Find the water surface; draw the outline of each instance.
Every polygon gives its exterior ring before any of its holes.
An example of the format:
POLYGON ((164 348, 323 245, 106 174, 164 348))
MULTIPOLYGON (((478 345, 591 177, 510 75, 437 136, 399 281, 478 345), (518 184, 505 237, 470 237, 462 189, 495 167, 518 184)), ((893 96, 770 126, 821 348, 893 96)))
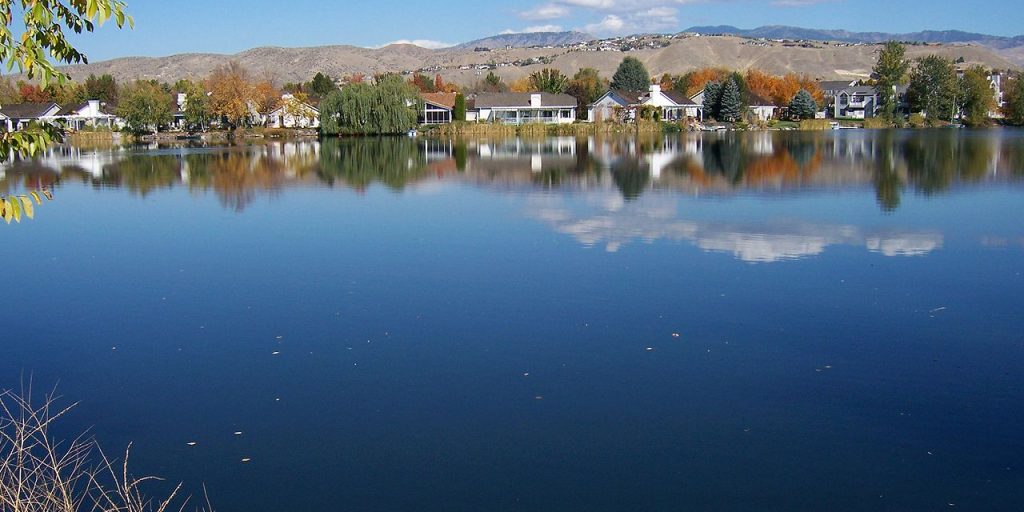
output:
POLYGON ((134 442, 134 468, 198 488, 205 483, 218 510, 938 510, 1014 510, 1024 501, 1024 317, 1020 313, 1024 265, 1024 131, 944 131, 681 135, 654 139, 434 140, 391 139, 259 144, 231 147, 63 148, 40 160, 4 165, 0 188, 6 194, 52 191, 29 219, 3 226, 7 258, 0 387, 16 387, 23 374, 81 404, 62 425, 69 433, 90 427, 110 451, 134 442))

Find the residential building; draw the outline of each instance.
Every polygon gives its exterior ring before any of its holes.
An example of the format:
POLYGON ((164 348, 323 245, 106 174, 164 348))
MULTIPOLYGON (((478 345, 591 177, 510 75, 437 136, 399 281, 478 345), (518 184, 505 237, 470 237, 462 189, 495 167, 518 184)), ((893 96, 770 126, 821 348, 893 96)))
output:
POLYGON ((764 122, 775 118, 779 107, 770 100, 761 97, 748 91, 746 104, 751 114, 758 120, 764 122))
POLYGON ((7 131, 14 131, 22 129, 29 123, 33 121, 52 121, 54 117, 60 110, 60 106, 53 102, 47 102, 43 103, 25 103, 0 105, 0 115, 4 116, 3 120, 7 131))
POLYGON ((628 120, 635 119, 637 110, 644 107, 651 107, 659 109, 660 119, 668 121, 677 121, 689 118, 700 118, 702 107, 683 94, 675 91, 663 91, 659 85, 651 85, 649 91, 637 93, 619 90, 610 90, 588 107, 588 121, 593 122, 605 120, 628 120))
POLYGON ((269 113, 266 117, 268 127, 273 128, 319 128, 320 124, 320 114, 318 109, 308 103, 299 100, 290 94, 284 94, 282 98, 280 105, 269 113))
POLYGON ((455 93, 421 93, 420 96, 424 103, 423 110, 420 112, 419 119, 420 124, 446 124, 456 120, 453 115, 457 94, 455 93))
POLYGON ((577 102, 575 98, 568 94, 535 93, 479 93, 473 100, 473 109, 475 119, 480 122, 488 122, 517 125, 534 123, 553 124, 570 124, 576 121, 577 102))
POLYGON ((90 127, 100 127, 113 128, 118 126, 118 119, 107 103, 95 99, 85 101, 78 104, 65 107, 59 110, 53 117, 57 120, 64 123, 66 127, 72 130, 80 130, 90 127))

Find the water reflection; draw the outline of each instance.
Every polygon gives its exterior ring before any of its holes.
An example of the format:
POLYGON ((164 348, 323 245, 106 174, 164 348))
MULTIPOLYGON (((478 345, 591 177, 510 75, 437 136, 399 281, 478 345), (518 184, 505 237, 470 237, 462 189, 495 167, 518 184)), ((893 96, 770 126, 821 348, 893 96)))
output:
POLYGON ((377 182, 397 192, 426 180, 462 181, 490 187, 590 190, 613 186, 626 201, 633 201, 650 192, 664 190, 696 195, 781 192, 805 189, 873 187, 880 207, 888 212, 897 209, 908 190, 927 195, 943 193, 960 184, 1018 181, 1024 173, 1024 139, 1020 132, 998 130, 978 132, 938 131, 844 131, 840 133, 770 132, 683 135, 670 137, 509 139, 457 141, 419 140, 404 138, 282 142, 218 148, 178 146, 83 148, 60 147, 38 160, 0 165, 0 192, 9 192, 21 186, 56 185, 63 181, 90 183, 101 187, 122 187, 143 196, 160 189, 183 185, 194 191, 214 190, 226 208, 242 210, 260 194, 275 194, 290 186, 309 184, 346 187, 362 192, 377 182))

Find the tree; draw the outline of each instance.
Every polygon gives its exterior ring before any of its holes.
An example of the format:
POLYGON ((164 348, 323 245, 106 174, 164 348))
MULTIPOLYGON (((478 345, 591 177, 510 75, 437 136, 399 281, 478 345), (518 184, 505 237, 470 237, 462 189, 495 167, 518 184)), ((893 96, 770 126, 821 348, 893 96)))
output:
POLYGON ((1019 76, 1007 81, 1006 89, 1004 93, 1004 99, 1005 103, 1001 109, 1008 122, 1015 125, 1024 125, 1024 83, 1022 83, 1022 78, 1019 76))
POLYGON ((457 93, 453 110, 453 121, 466 121, 466 99, 464 95, 460 93, 457 93))
POLYGON ((810 93, 802 88, 792 99, 789 104, 789 113, 792 118, 798 120, 813 119, 816 115, 818 107, 814 99, 810 93))
POLYGON ((611 88, 619 90, 634 92, 643 92, 649 89, 651 78, 646 68, 641 61, 634 57, 626 57, 620 64, 612 79, 611 88))
POLYGON ((876 80, 875 90, 878 94, 883 116, 891 121, 895 115, 898 99, 896 93, 896 87, 905 83, 910 64, 905 55, 905 46, 895 41, 888 41, 880 52, 877 62, 873 69, 876 80))
POLYGON ((23 102, 36 103, 46 103, 54 101, 52 96, 53 88, 44 88, 35 84, 30 84, 23 81, 19 81, 18 86, 20 95, 23 102))
POLYGON ((740 120, 742 116, 742 103, 739 85, 737 84, 736 80, 728 80, 722 88, 720 106, 718 110, 719 120, 729 122, 736 122, 740 120))
MULTIPOLYGON (((0 61, 10 70, 15 67, 29 79, 37 79, 44 89, 51 84, 61 85, 71 80, 67 74, 56 67, 61 64, 88 63, 86 55, 74 47, 68 39, 66 33, 93 32, 96 26, 112 19, 118 28, 135 24, 125 11, 125 3, 120 0, 78 0, 67 2, 60 0, 36 0, 32 2, 16 2, 12 0, 0 0, 0 61), (19 21, 14 27, 17 17, 19 21)), ((63 137, 61 129, 53 125, 32 123, 24 130, 0 133, 0 160, 5 160, 12 153, 24 156, 36 155, 63 137)))
POLYGON ((2 77, 0 80, 0 105, 15 104, 23 102, 20 92, 15 84, 7 77, 2 77))
POLYGON ((911 74, 907 95, 912 111, 924 113, 928 119, 942 119, 951 120, 954 114, 955 106, 955 97, 957 93, 957 79, 955 69, 952 61, 936 55, 931 55, 918 60, 911 74))
POLYGON ((716 119, 719 119, 719 112, 721 103, 722 89, 721 84, 715 81, 711 81, 706 83, 704 87, 704 98, 703 105, 706 116, 716 119))
POLYGON ((422 106, 417 89, 397 75, 385 75, 378 78, 373 86, 365 83, 352 84, 327 96, 320 105, 322 133, 330 135, 376 135, 404 133, 415 127, 419 111, 422 106))
POLYGON ((87 78, 84 85, 85 89, 85 96, 89 99, 99 100, 102 102, 113 104, 117 103, 118 97, 118 89, 116 80, 110 74, 105 74, 99 77, 91 75, 87 78))
POLYGON ((409 83, 416 87, 420 92, 427 93, 432 93, 437 92, 435 81, 420 73, 414 73, 412 77, 409 79, 409 83))
POLYGON ((481 83, 478 84, 477 89, 481 92, 507 92, 509 88, 502 80, 501 78, 492 71, 489 72, 481 83))
POLYGON ((175 85, 175 90, 186 95, 182 111, 187 126, 190 131, 204 131, 210 115, 209 106, 209 98, 202 84, 193 82, 188 80, 179 80, 175 85))
POLYGON ((975 65, 966 70, 960 80, 959 89, 962 95, 960 103, 962 107, 964 121, 973 126, 978 126, 987 123, 990 113, 997 108, 995 96, 989 82, 989 74, 983 67, 975 65))
POLYGON ((569 79, 556 69, 549 68, 545 68, 541 70, 533 73, 529 77, 530 83, 534 91, 546 92, 554 94, 561 94, 567 90, 569 83, 569 79))
POLYGON ((338 87, 332 78, 320 72, 318 72, 313 78, 310 85, 310 92, 315 96, 322 99, 332 92, 338 90, 338 87))
POLYGON ((236 61, 232 61, 215 69, 208 79, 208 86, 210 93, 210 110, 215 115, 225 118, 229 124, 236 127, 244 123, 249 117, 251 113, 251 107, 254 103, 254 90, 249 78, 249 72, 240 64, 236 61))
POLYGON ((261 81, 253 86, 253 99, 256 109, 260 115, 264 115, 268 114, 277 107, 281 100, 281 94, 270 81, 261 81))
POLYGON ((171 110, 172 98, 158 85, 150 81, 138 81, 124 88, 121 99, 117 108, 117 115, 124 119, 132 131, 139 133, 149 132, 152 128, 159 132, 159 127, 168 123, 172 119, 171 110))
POLYGON ((600 76, 600 74, 595 68, 583 68, 577 72, 569 83, 565 92, 577 99, 577 111, 579 116, 585 117, 588 106, 601 97, 608 88, 608 82, 600 76))

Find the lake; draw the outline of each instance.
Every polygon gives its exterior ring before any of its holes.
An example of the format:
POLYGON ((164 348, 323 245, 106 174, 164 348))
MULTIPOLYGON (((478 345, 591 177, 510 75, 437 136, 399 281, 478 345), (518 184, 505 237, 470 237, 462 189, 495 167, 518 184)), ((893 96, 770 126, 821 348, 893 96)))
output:
POLYGON ((79 404, 59 427, 66 436, 89 428, 111 453, 133 443, 134 472, 159 475, 200 496, 203 483, 219 511, 338 510, 609 510, 1013 510, 1024 500, 1024 131, 1009 130, 847 131, 691 134, 646 138, 439 141, 407 138, 258 143, 227 147, 58 148, 37 161, 4 164, 0 188, 4 194, 41 194, 32 216, 1 226, 7 257, 0 388, 15 388, 26 378, 79 404))

